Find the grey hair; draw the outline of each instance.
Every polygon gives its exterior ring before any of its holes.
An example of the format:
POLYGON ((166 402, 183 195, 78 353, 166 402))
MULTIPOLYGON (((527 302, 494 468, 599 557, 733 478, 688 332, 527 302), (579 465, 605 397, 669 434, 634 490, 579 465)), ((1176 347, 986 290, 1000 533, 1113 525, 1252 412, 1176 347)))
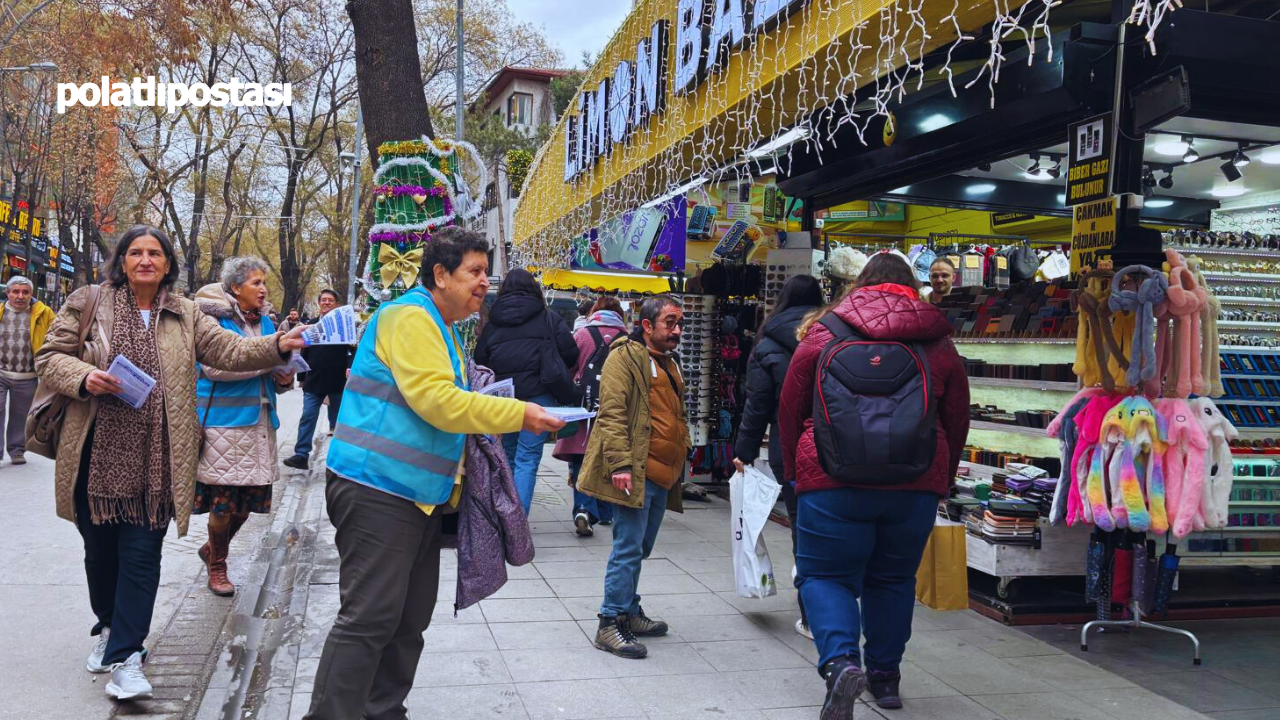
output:
POLYGON ((242 256, 225 259, 221 274, 221 283, 224 290, 230 294, 234 286, 244 284, 255 270, 261 272, 266 276, 269 268, 262 259, 252 256, 242 256))
POLYGON ((31 280, 21 275, 11 277, 5 287, 7 288, 16 285, 25 285, 34 291, 34 286, 31 280))

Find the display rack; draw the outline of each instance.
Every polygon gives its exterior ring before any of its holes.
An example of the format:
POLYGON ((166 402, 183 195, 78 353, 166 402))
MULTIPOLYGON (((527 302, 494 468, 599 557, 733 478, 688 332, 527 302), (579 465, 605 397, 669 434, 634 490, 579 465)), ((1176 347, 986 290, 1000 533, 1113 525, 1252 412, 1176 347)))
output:
POLYGON ((716 297, 712 295, 686 295, 679 295, 687 327, 698 330, 683 333, 679 351, 681 371, 686 383, 686 406, 692 443, 695 447, 707 444, 710 431, 709 422, 714 412, 712 395, 708 390, 711 386, 715 361, 715 344, 718 328, 714 326, 716 319, 715 309, 716 297))

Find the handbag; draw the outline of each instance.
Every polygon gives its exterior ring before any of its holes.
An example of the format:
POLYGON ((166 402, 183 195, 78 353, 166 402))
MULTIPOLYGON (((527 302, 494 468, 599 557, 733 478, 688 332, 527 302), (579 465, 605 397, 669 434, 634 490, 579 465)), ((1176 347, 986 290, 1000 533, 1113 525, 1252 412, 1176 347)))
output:
MULTIPOLYGON (((51 389, 42 379, 38 384, 31 409, 26 418, 25 429, 27 450, 47 458, 56 460, 62 427, 67 408, 73 399, 51 389)), ((85 343, 90 329, 94 323, 102 294, 102 286, 92 285, 89 291, 89 298, 84 310, 80 315, 80 322, 77 357, 82 360, 85 352, 85 343)))
POLYGON ((969 608, 966 529, 964 525, 938 518, 932 531, 916 574, 916 598, 925 605, 935 610, 964 610, 969 608))
POLYGON ((559 354, 555 337, 555 329, 552 316, 552 311, 548 309, 544 314, 548 342, 542 345, 539 380, 548 390, 557 402, 565 406, 580 406, 583 399, 582 390, 573 380, 572 373, 559 354))

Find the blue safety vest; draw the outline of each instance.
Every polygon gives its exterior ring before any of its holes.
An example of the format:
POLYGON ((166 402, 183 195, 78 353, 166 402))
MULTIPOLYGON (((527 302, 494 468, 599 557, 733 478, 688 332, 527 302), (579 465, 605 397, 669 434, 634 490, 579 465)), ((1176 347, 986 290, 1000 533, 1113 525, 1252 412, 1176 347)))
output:
MULTIPOLYGON (((238 381, 212 381, 206 377, 201 366, 197 383, 197 411, 203 427, 250 427, 258 424, 264 395, 269 401, 272 428, 280 427, 276 410, 277 396, 274 382, 269 374, 238 381)), ((247 336, 243 329, 230 318, 220 320, 221 326, 242 336, 247 336)), ((269 317, 264 316, 261 320, 263 336, 275 334, 275 327, 269 317)))
POLYGON ((425 310, 442 334, 447 348, 456 386, 467 390, 462 355, 454 328, 444 322, 429 292, 419 286, 394 301, 383 305, 370 321, 358 346, 340 408, 337 425, 328 451, 327 467, 339 476, 418 503, 433 505, 445 504, 450 497, 465 446, 465 435, 445 431, 432 426, 412 410, 398 389, 390 368, 377 356, 376 349, 379 317, 389 308, 408 304, 425 310))

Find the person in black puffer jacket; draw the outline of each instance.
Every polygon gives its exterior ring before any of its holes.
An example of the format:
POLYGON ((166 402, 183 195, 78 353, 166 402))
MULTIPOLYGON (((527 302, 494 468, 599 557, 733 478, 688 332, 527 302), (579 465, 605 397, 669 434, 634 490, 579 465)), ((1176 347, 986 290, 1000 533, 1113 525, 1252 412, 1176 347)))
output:
MULTIPOLYGON (((552 389, 542 379, 554 376, 552 371, 543 372, 544 358, 555 358, 564 363, 562 371, 566 378, 571 378, 580 352, 567 322, 547 307, 541 287, 530 273, 517 267, 504 278, 474 352, 475 363, 491 368, 497 381, 513 379, 515 398, 547 407, 563 405, 564 401, 552 396, 552 389), (544 348, 550 342, 556 352, 544 354, 544 348)), ((526 516, 530 511, 534 488, 547 434, 522 431, 503 436, 504 447, 526 516)))
MULTIPOLYGON (((735 464, 739 470, 758 459, 765 429, 769 428, 770 448, 768 461, 775 478, 782 485, 783 497, 791 524, 793 554, 796 546, 796 497, 792 478, 784 478, 783 456, 777 424, 778 401, 792 355, 798 345, 796 329, 806 315, 822 306, 824 301, 820 284, 813 276, 803 275, 790 278, 781 289, 773 311, 763 324, 747 366, 746 401, 735 444, 735 464)), ((796 626, 797 631, 810 638, 802 604, 801 617, 796 626)))

